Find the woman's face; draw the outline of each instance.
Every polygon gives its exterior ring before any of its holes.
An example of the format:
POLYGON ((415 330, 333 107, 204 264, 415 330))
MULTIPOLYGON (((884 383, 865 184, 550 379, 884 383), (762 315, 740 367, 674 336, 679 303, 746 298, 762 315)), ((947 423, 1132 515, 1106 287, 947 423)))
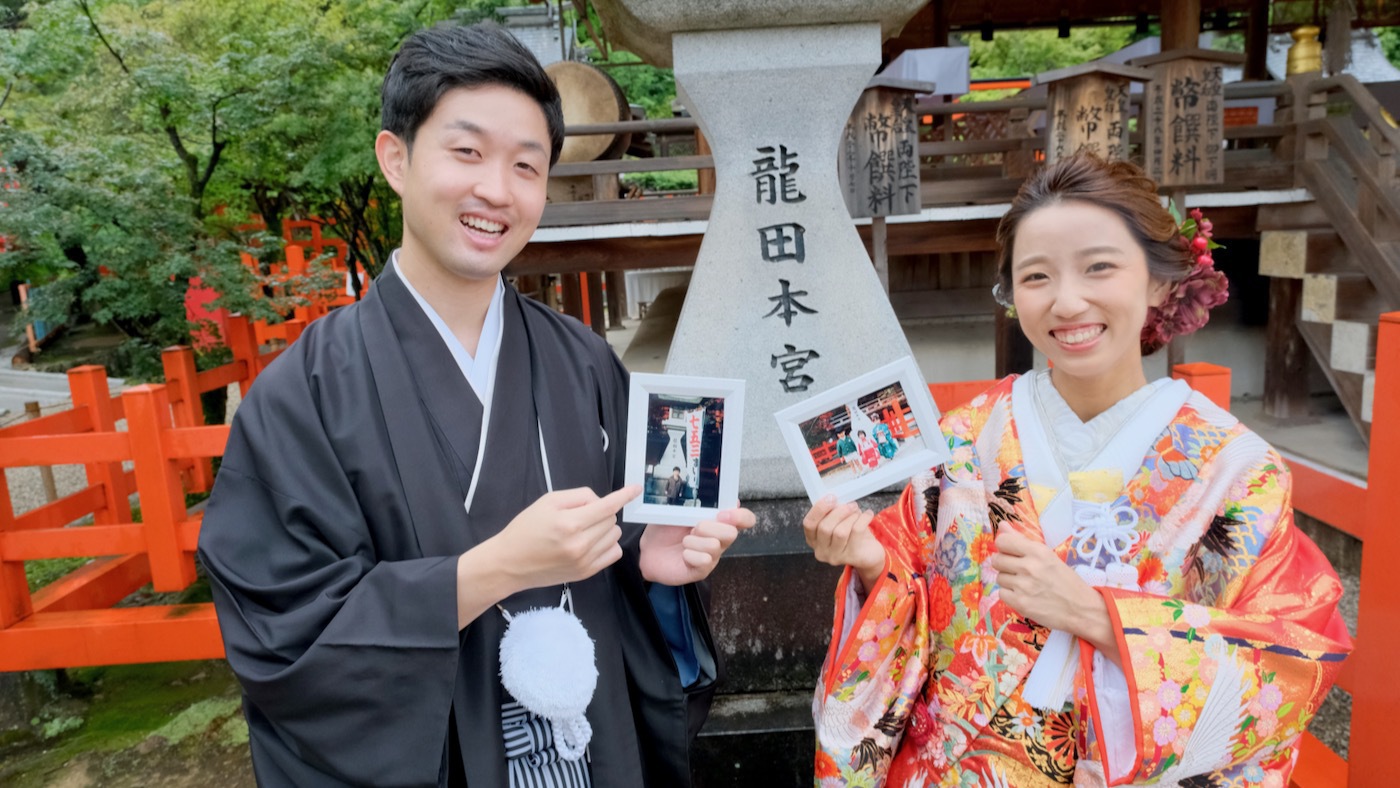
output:
POLYGON ((1032 344, 1052 362, 1057 375, 1062 374, 1112 390, 1125 389, 1120 396, 1125 396, 1144 382, 1141 364, 1140 337, 1149 306, 1161 304, 1168 287, 1150 276, 1145 253, 1117 213, 1089 202, 1067 201, 1047 205, 1025 215, 1016 231, 1011 259, 1014 302, 1020 325, 1032 344))

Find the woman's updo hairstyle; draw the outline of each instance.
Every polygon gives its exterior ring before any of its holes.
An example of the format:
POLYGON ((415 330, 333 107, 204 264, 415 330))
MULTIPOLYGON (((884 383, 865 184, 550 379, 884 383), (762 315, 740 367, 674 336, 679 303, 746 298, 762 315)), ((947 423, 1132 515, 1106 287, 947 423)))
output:
MULTIPOLYGON (((1172 215, 1161 203, 1155 182, 1134 164, 1124 161, 1108 161, 1089 153, 1079 153, 1049 164, 1030 176, 1020 189, 998 227, 996 237, 999 247, 997 267, 997 299, 1009 305, 1013 296, 1012 255, 1017 229, 1024 218, 1038 209, 1063 202, 1077 201, 1099 206, 1118 215, 1144 251, 1150 275, 1154 280, 1169 283, 1172 289, 1168 302, 1177 296, 1178 287, 1197 266, 1196 258, 1172 215)), ((1164 330, 1164 313, 1175 313, 1175 305, 1164 304, 1162 310, 1150 309, 1142 339, 1142 353, 1147 356, 1159 349, 1174 335, 1190 332, 1164 330)))

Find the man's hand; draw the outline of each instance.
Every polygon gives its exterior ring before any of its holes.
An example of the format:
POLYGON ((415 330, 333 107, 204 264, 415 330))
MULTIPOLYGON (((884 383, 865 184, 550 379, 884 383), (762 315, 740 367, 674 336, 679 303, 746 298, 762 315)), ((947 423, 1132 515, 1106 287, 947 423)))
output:
POLYGON ((647 526, 640 540, 640 568, 645 580, 672 586, 678 586, 707 579, 724 553, 734 542, 740 531, 750 529, 756 522, 756 516, 748 509, 737 508, 720 512, 717 519, 703 521, 691 528, 652 524, 647 526))
POLYGON ((1003 527, 996 538, 997 553, 990 558, 991 567, 996 570, 1001 600, 1018 614, 1048 628, 1066 631, 1091 643, 1117 665, 1120 659, 1115 634, 1104 599, 1045 544, 1003 527))
POLYGON ((519 514, 499 533, 459 557, 457 571, 458 627, 465 627, 490 606, 518 591, 587 579, 622 557, 617 513, 641 492, 641 486, 631 485, 599 498, 589 487, 547 493, 519 514))
POLYGON ((837 504, 834 496, 829 495, 817 500, 803 520, 804 535, 817 560, 835 566, 851 566, 859 576, 867 593, 872 590, 884 569, 886 557, 885 550, 869 527, 875 512, 862 511, 856 503, 837 504))

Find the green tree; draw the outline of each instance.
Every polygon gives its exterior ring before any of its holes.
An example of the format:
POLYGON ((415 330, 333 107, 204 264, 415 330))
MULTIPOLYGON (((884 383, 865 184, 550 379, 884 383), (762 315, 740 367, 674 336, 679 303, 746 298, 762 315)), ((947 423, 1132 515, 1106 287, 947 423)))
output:
POLYGON ((506 3, 496 0, 396 2, 385 0, 57 0, 20 7, 14 0, 0 0, 0 98, 9 127, 0 126, 0 149, 18 172, 21 188, 0 213, 0 235, 9 236, 13 251, 0 255, 0 281, 22 278, 43 285, 45 317, 96 321, 118 327, 141 349, 188 339, 182 300, 190 278, 197 275, 223 293, 222 305, 242 311, 280 309, 286 305, 250 300, 257 287, 238 254, 260 239, 265 259, 281 257, 277 241, 284 218, 323 215, 349 244, 352 261, 376 273, 401 232, 396 200, 377 172, 371 146, 378 127, 378 91, 383 72, 401 40, 416 29, 448 18, 475 22, 506 3), (264 218, 272 237, 251 239, 237 229, 255 214, 264 218))
POLYGON ((1394 65, 1400 68, 1400 27, 1382 27, 1375 30, 1385 56, 1394 65))
POLYGON ((1120 49, 1132 41, 1133 27, 1106 26, 1071 29, 1069 38, 1059 38, 1054 30, 1040 29, 997 32, 991 42, 985 42, 977 38, 968 41, 972 78, 990 78, 1028 77, 1044 71, 1075 65, 1097 59, 1120 49))

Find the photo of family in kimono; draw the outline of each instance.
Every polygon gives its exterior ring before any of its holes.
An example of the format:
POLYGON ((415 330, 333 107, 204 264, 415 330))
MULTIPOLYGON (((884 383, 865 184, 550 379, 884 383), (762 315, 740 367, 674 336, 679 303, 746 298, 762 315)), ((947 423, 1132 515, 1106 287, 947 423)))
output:
POLYGON ((644 500, 646 504, 688 507, 717 507, 719 496, 724 420, 724 398, 653 394, 648 395, 646 446, 646 474, 644 500))
POLYGON ((836 407, 801 423, 800 428, 810 454, 823 482, 832 485, 863 476, 893 460, 920 434, 918 422, 910 409, 902 385, 895 383, 836 407))

